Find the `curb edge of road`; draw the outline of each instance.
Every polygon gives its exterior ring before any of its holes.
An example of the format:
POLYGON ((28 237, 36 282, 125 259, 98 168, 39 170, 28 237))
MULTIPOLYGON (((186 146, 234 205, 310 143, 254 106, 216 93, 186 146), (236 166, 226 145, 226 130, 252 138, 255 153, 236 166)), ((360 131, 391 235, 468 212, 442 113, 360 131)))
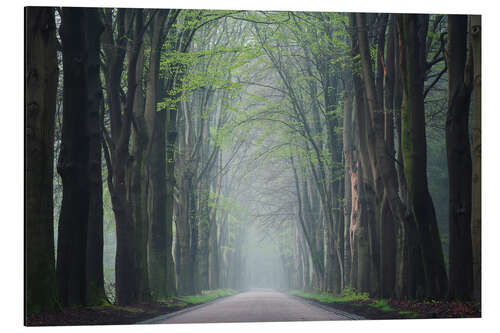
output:
POLYGON ((184 309, 169 313, 157 316, 143 321, 137 322, 134 324, 156 324, 161 321, 168 319, 174 316, 179 315, 183 313, 198 309, 203 307, 217 302, 232 296, 237 295, 235 294, 233 295, 220 297, 211 301, 192 306, 189 307, 184 309))
POLYGON ((348 318, 354 320, 367 320, 367 318, 340 310, 332 307, 326 306, 320 303, 313 300, 312 300, 298 296, 287 294, 290 296, 294 298, 305 302, 309 304, 317 306, 323 309, 348 318))

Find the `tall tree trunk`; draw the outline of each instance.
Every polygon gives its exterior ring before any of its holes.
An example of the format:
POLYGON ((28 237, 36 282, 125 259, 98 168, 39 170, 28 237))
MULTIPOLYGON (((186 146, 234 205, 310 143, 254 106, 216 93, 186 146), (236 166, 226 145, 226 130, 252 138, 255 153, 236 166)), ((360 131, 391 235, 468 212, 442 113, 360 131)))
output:
MULTIPOLYGON (((405 221, 405 208, 399 197, 398 192, 397 176, 395 168, 394 129, 393 117, 395 104, 394 97, 397 83, 395 69, 397 67, 395 54, 396 24, 394 15, 390 15, 389 20, 389 27, 387 45, 387 53, 385 59, 385 66, 382 60, 382 55, 379 56, 378 70, 380 74, 385 73, 384 102, 385 109, 384 116, 384 140, 385 156, 383 160, 383 173, 384 193, 382 203, 380 224, 381 250, 381 261, 380 265, 381 281, 381 297, 393 297, 396 283, 396 255, 397 251, 396 232, 397 227, 401 228, 405 221)), ((379 44, 379 52, 383 52, 383 45, 379 44)), ((376 86, 381 90, 381 82, 376 86)))
MULTIPOLYGON (((142 251, 137 251, 137 236, 129 190, 130 190, 131 163, 132 161, 129 150, 135 95, 138 57, 141 49, 143 31, 143 11, 138 9, 134 14, 135 24, 134 34, 125 30, 125 17, 129 9, 119 9, 116 18, 116 28, 117 32, 116 41, 113 35, 114 25, 112 12, 106 11, 104 42, 105 48, 106 68, 105 72, 111 128, 111 137, 106 133, 106 144, 105 155, 108 172, 108 185, 116 222, 116 238, 117 242, 116 251, 115 277, 116 285, 116 300, 119 305, 126 305, 135 303, 144 298, 145 293, 143 291, 144 281, 137 275, 144 273, 137 269, 137 256, 142 251), (122 38, 127 34, 133 35, 134 44, 132 43, 128 58, 127 81, 127 92, 123 113, 121 105, 121 77, 128 38, 122 38)), ((147 275, 147 265, 144 269, 147 275)))
MULTIPOLYGON (((426 147, 424 98, 423 93, 425 65, 425 44, 427 33, 428 15, 409 15, 405 14, 399 16, 398 25, 400 32, 400 44, 402 52, 401 67, 403 87, 402 134, 402 139, 404 170, 408 188, 408 197, 410 208, 416 223, 416 230, 418 237, 418 242, 423 268, 423 277, 425 281, 425 288, 421 292, 417 292, 417 296, 425 296, 431 298, 441 298, 446 295, 447 281, 442 251, 433 203, 428 190, 427 179, 426 147)), ((420 271, 415 274, 420 275, 420 271)))
POLYGON ((216 219, 217 217, 216 212, 214 212, 213 217, 210 221, 209 240, 209 248, 208 269, 209 289, 211 290, 218 289, 220 285, 220 270, 219 245, 217 232, 218 226, 216 219))
POLYGON ((53 218, 54 128, 58 74, 56 51, 56 32, 54 8, 28 7, 25 10, 25 44, 25 121, 26 125, 25 140, 25 242, 26 249, 25 256, 25 314, 43 311, 53 311, 56 307, 56 287, 53 218))
POLYGON ((155 15, 152 24, 150 62, 147 83, 145 106, 145 114, 147 126, 151 132, 148 145, 148 161, 149 193, 150 210, 149 214, 150 222, 149 263, 150 285, 153 298, 157 300, 162 300, 173 294, 174 290, 168 287, 169 282, 167 278, 168 264, 168 257, 170 257, 170 265, 172 260, 171 247, 171 240, 168 248, 167 233, 168 223, 166 202, 167 198, 167 187, 166 170, 167 166, 166 147, 166 120, 167 110, 157 110, 156 106, 161 97, 165 97, 165 92, 159 93, 159 85, 163 91, 169 88, 164 85, 165 80, 161 80, 159 84, 160 51, 161 53, 163 28, 168 11, 158 10, 155 15))
MULTIPOLYGON (((295 182, 295 186, 298 203, 298 223, 299 221, 301 231, 309 248, 311 255, 313 268, 316 275, 317 283, 317 287, 323 287, 324 285, 323 279, 325 267, 323 263, 323 256, 319 252, 316 247, 314 243, 312 234, 314 233, 314 230, 309 231, 309 229, 306 224, 306 221, 303 210, 303 206, 298 174, 297 170, 295 166, 293 157, 290 155, 290 160, 292 167, 295 182)), ((304 198, 305 202, 308 198, 304 198)))
POLYGON ((199 263, 198 248, 199 226, 197 219, 197 209, 196 205, 198 194, 198 187, 194 183, 194 175, 190 173, 188 177, 188 188, 190 189, 188 192, 188 227, 190 230, 190 234, 188 254, 188 260, 186 265, 188 269, 187 291, 191 294, 196 294, 200 292, 196 283, 199 279, 199 273, 198 261, 199 263))
POLYGON ((469 113, 471 90, 470 74, 471 64, 467 64, 467 25, 468 17, 464 15, 448 15, 448 57, 447 61, 448 69, 448 109, 446 123, 446 144, 449 179, 449 278, 448 297, 454 299, 469 300, 472 295, 472 254, 471 227, 472 165, 469 140, 469 113))
POLYGON ((391 30, 389 36, 388 54, 384 65, 385 28, 380 29, 378 40, 378 74, 375 80, 371 66, 368 45, 368 39, 363 14, 357 14, 358 31, 360 43, 361 59, 363 70, 363 78, 367 100, 367 104, 370 115, 370 124, 374 138, 372 142, 370 158, 377 159, 373 164, 376 168, 374 175, 377 192, 382 191, 383 195, 378 201, 380 240, 380 280, 381 286, 380 291, 381 295, 386 297, 391 296, 394 290, 396 270, 396 260, 395 255, 396 241, 394 219, 401 226, 406 223, 406 210, 399 197, 394 162, 393 133, 392 119, 393 97, 395 80, 394 73, 394 49, 393 40, 394 23, 391 17, 391 30), (383 78, 384 72, 386 77, 386 86, 384 95, 383 78), (382 102, 384 96, 387 103, 382 102), (384 103, 387 107, 384 113, 384 103))
POLYGON ((88 221, 89 216, 90 182, 89 143, 90 145, 88 97, 88 80, 87 76, 88 64, 88 51, 85 32, 86 28, 87 12, 82 8, 62 8, 62 26, 61 31, 63 55, 64 81, 63 120, 61 149, 57 169, 62 178, 63 190, 63 196, 58 231, 57 262, 56 273, 58 285, 58 295, 62 306, 75 306, 84 305, 86 301, 86 257, 88 221))
POLYGON ((220 245, 218 232, 217 213, 218 206, 222 184, 223 161, 222 158, 222 151, 220 148, 217 153, 216 172, 214 184, 215 189, 214 190, 216 198, 211 209, 210 215, 209 246, 209 289, 218 289, 220 285, 220 260, 219 251, 220 245))
MULTIPOLYGON (((327 288, 332 288, 335 294, 340 293, 343 288, 344 283, 343 278, 343 260, 342 247, 340 233, 341 226, 343 219, 339 213, 341 208, 340 200, 337 198, 342 198, 342 185, 343 179, 338 179, 339 170, 334 162, 328 171, 329 175, 329 182, 328 187, 325 192, 327 192, 327 204, 325 208, 328 210, 325 215, 327 217, 328 225, 326 229, 328 232, 327 239, 330 243, 327 249, 327 265, 324 271, 332 275, 326 279, 327 288), (332 265, 331 270, 327 266, 332 265)), ((328 58, 325 66, 326 72, 324 85, 324 99, 327 110, 326 115, 326 123, 328 147, 330 151, 331 160, 338 163, 342 163, 342 150, 336 130, 338 122, 334 112, 338 102, 338 79, 331 72, 335 69, 330 66, 330 60, 328 58)))
POLYGON ((301 233, 300 238, 300 250, 303 269, 302 285, 302 289, 305 290, 312 290, 311 281, 310 260, 310 256, 306 246, 307 246, 304 239, 303 235, 301 233))
POLYGON ((174 162, 177 133, 177 109, 168 109, 156 110, 156 102, 167 98, 172 91, 175 81, 175 74, 169 73, 166 78, 159 78, 161 49, 163 42, 162 34, 166 36, 175 21, 179 11, 169 11, 158 11, 154 22, 152 40, 152 54, 150 60, 150 66, 146 105, 147 120, 151 125, 152 130, 150 146, 149 177, 151 193, 151 231, 150 254, 150 270, 152 291, 156 298, 163 298, 175 295, 176 291, 175 270, 172 252, 173 240, 174 194, 175 179, 174 162))
POLYGON ((175 220, 176 226, 176 243, 178 247, 176 265, 177 284, 176 288, 179 295, 186 295, 190 293, 192 288, 189 283, 190 279, 192 279, 192 275, 190 269, 190 248, 189 244, 190 240, 190 232, 188 218, 189 214, 188 199, 189 192, 188 180, 185 176, 179 179, 179 200, 176 218, 175 220))
POLYGON ((176 277, 174 263, 172 254, 173 242, 173 227, 174 203, 175 171, 175 154, 177 143, 177 109, 172 109, 166 115, 166 127, 167 131, 166 142, 166 180, 167 184, 166 195, 166 242, 167 260, 166 266, 167 290, 170 291, 168 295, 176 294, 176 277))
POLYGON ((209 190, 210 188, 207 179, 201 179, 199 189, 199 193, 198 197, 199 207, 197 214, 198 232, 198 251, 197 262, 198 266, 197 275, 197 290, 201 291, 209 289, 209 246, 210 228, 209 205, 209 190))
MULTIPOLYGON (((145 98, 143 94, 144 48, 141 43, 138 51, 137 60, 135 66, 135 86, 132 113, 133 123, 131 135, 131 153, 129 161, 130 165, 127 171, 127 182, 129 198, 131 205, 132 222, 135 228, 135 250, 137 294, 139 303, 150 300, 148 265, 148 260, 147 256, 149 228, 148 213, 148 175, 147 171, 148 165, 148 155, 150 135, 152 130, 146 121, 145 112, 145 98)), ((143 14, 138 12, 135 18, 135 38, 143 38, 138 33, 144 29, 143 14)), ((131 41, 127 54, 127 60, 130 64, 131 57, 136 57, 134 46, 138 41, 131 41)))
POLYGON ((349 74, 346 74, 346 78, 344 80, 344 102, 343 109, 344 113, 343 126, 343 145, 345 169, 344 174, 345 187, 344 228, 343 234, 344 240, 344 282, 345 286, 352 286, 350 277, 351 267, 351 252, 350 235, 349 230, 351 225, 351 221, 353 206, 353 194, 352 181, 355 164, 355 153, 353 137, 353 110, 352 105, 353 101, 352 86, 352 79, 349 74))
POLYGON ((89 118, 88 122, 90 133, 90 194, 87 243, 87 304, 97 304, 107 303, 104 287, 103 256, 103 201, 102 197, 103 193, 102 170, 102 136, 101 125, 103 122, 103 96, 100 77, 100 62, 99 58, 100 42, 100 36, 104 28, 96 8, 86 8, 87 17, 85 29, 86 33, 88 56, 88 68, 87 72, 88 82, 88 113, 89 118))
POLYGON ((304 270, 303 261, 301 260, 300 241, 300 231, 297 223, 293 229, 294 233, 293 256, 294 269, 293 273, 293 285, 290 287, 295 290, 299 289, 303 289, 302 283, 303 279, 304 270))
MULTIPOLYGON (((407 192, 406 181, 404 175, 401 141, 401 116, 402 94, 402 88, 400 64, 400 55, 398 35, 398 31, 396 15, 392 15, 394 28, 392 32, 394 36, 392 39, 394 51, 394 63, 392 67, 394 72, 393 75, 394 84, 393 89, 393 122, 395 130, 393 134, 397 136, 394 141, 397 143, 397 150, 395 154, 398 192, 399 197, 405 208, 405 214, 407 220, 396 225, 396 277, 394 295, 398 298, 402 299, 408 297, 409 289, 408 283, 409 277, 408 273, 410 264, 408 251, 409 239, 409 228, 413 223, 411 215, 408 211, 407 192)), ((416 264, 411 264, 413 268, 416 264)))
POLYGON ((476 301, 481 301, 481 16, 477 15, 471 15, 470 26, 474 67, 473 72, 473 87, 474 91, 473 102, 472 150, 473 161, 472 168, 472 195, 471 218, 472 260, 473 258, 473 296, 476 301))
MULTIPOLYGON (((351 187, 353 195, 353 211, 352 211, 350 236, 351 242, 352 268, 351 280, 356 289, 363 292, 372 292, 379 276, 373 272, 372 268, 379 265, 373 265, 373 256, 371 252, 373 246, 370 237, 369 223, 373 224, 374 210, 375 201, 374 192, 374 175, 372 170, 374 169, 373 161, 369 155, 370 150, 369 148, 370 136, 372 136, 368 122, 366 108, 366 94, 363 87, 363 83, 359 71, 353 72, 353 83, 355 95, 355 112, 354 116, 357 127, 354 132, 357 155, 359 159, 351 176, 351 187)), ((357 25, 356 14, 352 13, 350 16, 350 24, 354 32, 351 39, 352 43, 351 49, 354 68, 361 68, 360 60, 359 56, 360 52, 357 30, 357 25)))
MULTIPOLYGON (((320 211, 320 205, 317 191, 314 188, 311 181, 307 181, 307 176, 303 180, 303 198, 302 202, 304 217, 304 221, 311 221, 307 224, 307 229, 310 234, 310 240, 305 239, 309 246, 309 251, 311 255, 312 287, 323 291, 324 285, 324 279, 323 274, 324 266, 322 258, 324 257, 324 245, 320 236, 322 228, 323 228, 321 215, 316 214, 320 211)), ((308 236, 304 233, 303 233, 304 237, 308 236)), ((309 173, 305 175, 310 175, 309 173)))
POLYGON ((189 150, 189 142, 186 142, 186 136, 189 136, 189 131, 184 128, 182 140, 179 141, 179 150, 182 157, 179 161, 180 162, 178 175, 179 193, 178 206, 176 220, 176 239, 178 246, 178 263, 176 263, 177 287, 178 295, 186 295, 194 293, 193 278, 194 268, 193 266, 195 257, 192 254, 192 241, 197 239, 192 235, 193 231, 192 224, 194 224, 193 213, 194 207, 192 207, 194 202, 193 197, 194 193, 193 182, 193 174, 188 165, 190 153, 189 150))

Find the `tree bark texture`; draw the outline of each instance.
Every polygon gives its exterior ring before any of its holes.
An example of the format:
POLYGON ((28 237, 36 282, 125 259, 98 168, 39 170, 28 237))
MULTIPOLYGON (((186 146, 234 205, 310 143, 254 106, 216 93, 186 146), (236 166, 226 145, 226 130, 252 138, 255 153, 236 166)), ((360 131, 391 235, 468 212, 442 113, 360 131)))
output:
MULTIPOLYGON (((418 236, 417 242, 422 262, 423 272, 413 272, 413 277, 425 280, 423 290, 416 290, 416 297, 443 298, 447 291, 447 281, 442 251, 433 203, 428 190, 427 177, 425 122, 425 115, 423 91, 425 64, 425 44, 427 33, 428 15, 399 15, 398 26, 400 33, 400 45, 402 53, 401 66, 403 89, 402 132, 402 140, 404 171, 408 189, 408 197, 410 208, 416 223, 415 230, 418 236)), ((419 267, 412 264, 416 261, 411 261, 410 267, 419 267)), ((410 228, 410 238, 413 233, 410 228)))
MULTIPOLYGON (((148 147, 151 130, 148 126, 145 117, 145 98, 143 92, 144 46, 140 45, 136 46, 139 42, 136 40, 130 42, 128 49, 127 58, 128 62, 132 65, 132 59, 137 51, 135 47, 139 48, 135 68, 135 72, 133 84, 135 88, 132 111, 132 122, 130 164, 127 174, 127 181, 129 198, 131 205, 132 222, 135 228, 135 250, 137 293, 138 300, 142 302, 150 299, 148 264, 147 254, 148 246, 149 225, 148 216, 148 178, 147 169, 148 147)), ((136 39, 142 38, 140 31, 144 30, 143 13, 137 12, 135 18, 135 26, 134 30, 136 39)))
POLYGON ((25 10, 25 44, 25 122, 26 126, 25 135, 25 240, 25 314, 43 311, 53 311, 56 307, 56 286, 54 240, 53 207, 54 139, 54 123, 56 107, 56 97, 58 74, 56 51, 56 30, 54 8, 28 7, 25 10))
POLYGON ((175 291, 167 276, 168 268, 172 269, 171 235, 169 244, 167 240, 167 225, 170 220, 170 231, 172 220, 167 218, 167 186, 166 171, 167 167, 166 146, 166 110, 157 110, 156 103, 164 96, 165 92, 159 93, 159 88, 168 89, 164 84, 163 78, 158 85, 159 77, 160 55, 163 40, 162 35, 168 11, 159 10, 154 16, 151 37, 151 51, 146 93, 145 110, 146 121, 151 132, 148 147, 149 163, 148 170, 150 197, 150 222, 149 265, 151 292, 154 299, 160 300, 172 295, 175 291), (170 256, 170 264, 168 258, 170 256))
POLYGON ((448 296, 452 299, 470 300, 472 294, 472 252, 471 229, 472 165, 469 140, 469 112, 471 91, 470 72, 472 68, 467 62, 467 25, 468 17, 464 15, 448 15, 448 48, 447 52, 448 78, 448 109, 446 121, 446 147, 448 164, 449 184, 449 277, 448 296))
POLYGON ((88 121, 90 140, 89 155, 90 161, 90 187, 89 210, 87 244, 87 260, 86 264, 87 268, 87 304, 93 304, 98 305, 103 303, 107 303, 104 287, 103 248, 104 244, 103 235, 103 213, 102 150, 102 141, 103 105, 103 95, 100 77, 100 62, 99 58, 100 44, 100 36, 104 29, 97 8, 86 8, 87 18, 85 26, 88 55, 88 66, 87 70, 88 84, 88 121))
POLYGON ((58 285, 58 295, 62 306, 75 306, 84 305, 86 301, 86 291, 87 236, 89 212, 90 188, 90 161, 89 149, 90 145, 88 95, 88 50, 86 38, 86 26, 87 14, 84 8, 63 8, 61 33, 62 41, 64 77, 63 120, 61 150, 57 169, 62 178, 63 192, 58 232, 57 261, 56 273, 58 285))
MULTIPOLYGON (((115 216, 117 239, 115 273, 117 304, 124 305, 135 303, 147 297, 144 288, 143 272, 138 270, 137 256, 143 253, 141 249, 137 250, 137 236, 129 190, 130 184, 132 157, 129 150, 129 144, 130 140, 137 83, 137 63, 141 48, 143 29, 142 10, 137 10, 133 16, 135 21, 134 34, 130 29, 126 31, 125 27, 132 27, 131 23, 126 25, 128 9, 119 9, 116 18, 116 38, 113 34, 114 28, 113 14, 109 11, 105 12, 104 52, 106 61, 105 74, 108 102, 110 115, 111 135, 106 134, 106 147, 105 154, 108 173, 108 185, 115 216), (128 57, 127 80, 127 91, 123 113, 121 103, 121 78, 128 39, 124 38, 127 33, 134 37, 128 57)), ((147 265, 145 269, 147 275, 147 265)))
MULTIPOLYGON (((151 132, 148 147, 149 164, 148 169, 150 196, 150 232, 149 263, 150 281, 153 297, 160 299, 175 295, 175 272, 172 251, 173 196, 174 187, 171 180, 173 173, 173 153, 170 141, 175 142, 175 131, 173 136, 167 133, 168 125, 172 122, 168 118, 171 111, 166 109, 157 110, 157 102, 162 101, 171 92, 174 79, 173 74, 160 78, 160 60, 163 43, 177 17, 179 11, 171 10, 158 10, 155 15, 151 34, 151 52, 148 76, 145 105, 146 121, 151 132)), ((175 130, 176 121, 174 117, 172 128, 175 130)))
MULTIPOLYGON (((355 142, 358 153, 359 160, 356 166, 357 176, 357 187, 353 193, 357 198, 356 210, 353 214, 351 225, 351 239, 353 255, 353 273, 357 290, 374 293, 378 288, 378 249, 377 240, 374 234, 376 223, 375 214, 376 200, 375 182, 376 176, 374 172, 376 168, 374 158, 370 158, 370 154, 373 154, 373 150, 370 146, 374 139, 367 110, 367 98, 360 73, 363 67, 360 57, 362 43, 359 38, 361 36, 358 30, 359 23, 355 14, 350 14, 350 23, 353 28, 352 45, 353 66, 357 69, 353 74, 353 82, 355 94, 356 108, 355 116, 357 127, 355 131, 356 135, 355 142)), ((354 183, 350 186, 353 188, 354 183)))
POLYGON ((481 60, 481 16, 477 15, 472 15, 470 21, 470 31, 472 44, 473 60, 473 87, 474 91, 473 100, 472 152, 473 163, 472 166, 472 196, 471 219, 472 260, 473 264, 473 296, 476 301, 481 301, 481 60))

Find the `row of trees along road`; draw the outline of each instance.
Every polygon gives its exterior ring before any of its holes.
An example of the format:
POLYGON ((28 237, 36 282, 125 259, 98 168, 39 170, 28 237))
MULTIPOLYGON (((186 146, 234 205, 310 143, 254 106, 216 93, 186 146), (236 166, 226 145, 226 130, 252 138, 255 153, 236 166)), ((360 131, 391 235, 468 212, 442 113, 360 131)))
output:
POLYGON ((454 15, 220 11, 200 10, 81 8, 31 8, 26 9, 25 245, 26 313, 111 302, 122 305, 153 301, 220 288, 240 289, 265 280, 260 274, 272 274, 273 287, 338 292, 348 288, 382 298, 481 300, 481 22, 478 16, 454 15), (250 255, 251 247, 259 246, 254 235, 263 235, 274 254, 271 264, 258 267, 264 248, 250 255))

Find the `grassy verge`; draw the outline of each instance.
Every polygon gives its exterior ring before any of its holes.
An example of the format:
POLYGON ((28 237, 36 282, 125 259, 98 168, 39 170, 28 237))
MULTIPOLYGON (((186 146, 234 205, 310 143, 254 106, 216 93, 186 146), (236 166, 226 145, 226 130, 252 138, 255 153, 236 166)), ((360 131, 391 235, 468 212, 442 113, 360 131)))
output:
POLYGON ((370 298, 367 293, 357 293, 350 289, 346 289, 339 295, 335 295, 324 293, 314 293, 295 290, 290 292, 290 294, 317 302, 330 307, 361 316, 368 319, 409 319, 418 318, 422 319, 427 318, 477 318, 481 317, 481 304, 470 302, 451 301, 441 300, 410 300, 380 299, 370 298))
POLYGON ((202 291, 202 295, 187 296, 177 297, 178 300, 183 303, 191 304, 195 305, 212 301, 221 297, 231 296, 237 293, 233 290, 227 289, 219 289, 217 290, 202 291))
POLYGON ((76 308, 69 308, 56 312, 47 312, 28 315, 26 319, 27 326, 48 326, 83 325, 132 324, 197 305, 215 300, 215 299, 236 294, 236 291, 225 289, 204 291, 199 295, 176 297, 172 297, 161 301, 144 303, 127 306, 119 306, 107 303, 100 305, 76 308))
POLYGON ((355 301, 365 301, 370 300, 368 293, 357 293, 350 289, 345 289, 341 295, 335 296, 331 294, 325 293, 308 293, 297 290, 290 291, 290 294, 301 297, 318 301, 324 303, 341 303, 355 301))
POLYGON ((339 295, 334 295, 326 293, 302 292, 304 291, 295 290, 291 291, 290 294, 296 296, 315 301, 327 306, 358 315, 370 319, 394 319, 417 318, 419 317, 419 313, 412 311, 400 311, 391 306, 389 300, 383 299, 378 299, 370 298, 368 293, 356 293, 353 289, 347 288, 339 295))

